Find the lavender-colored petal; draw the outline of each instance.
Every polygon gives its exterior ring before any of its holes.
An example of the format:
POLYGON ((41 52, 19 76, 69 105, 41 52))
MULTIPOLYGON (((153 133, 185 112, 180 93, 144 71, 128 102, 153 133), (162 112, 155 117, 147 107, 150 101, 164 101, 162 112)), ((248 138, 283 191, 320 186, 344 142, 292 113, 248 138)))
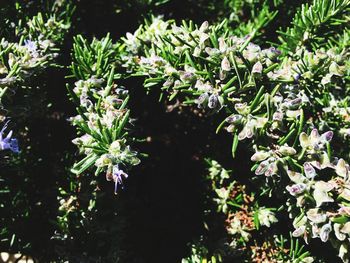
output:
POLYGON ((9 149, 15 153, 19 153, 18 140, 14 138, 11 138, 13 133, 12 131, 9 132, 5 138, 4 138, 3 134, 8 125, 9 121, 7 121, 4 125, 0 132, 0 150, 5 150, 9 149))
POLYGON ((316 171, 311 164, 312 163, 306 162, 305 162, 303 166, 304 166, 304 170, 305 174, 308 179, 313 179, 316 175, 316 171))
POLYGON ((318 140, 320 136, 318 131, 317 129, 313 129, 310 134, 310 139, 311 139, 313 143, 317 141, 318 140))
POLYGON ((232 115, 226 118, 226 121, 231 124, 233 123, 235 124, 239 123, 242 119, 242 115, 235 114, 237 115, 232 115))
POLYGON ((255 171, 256 176, 257 175, 261 175, 265 173, 270 165, 268 161, 264 161, 260 163, 260 164, 255 171))
POLYGON ((118 165, 114 165, 113 168, 113 172, 112 176, 115 183, 115 194, 117 193, 118 185, 119 183, 121 186, 123 190, 123 177, 126 178, 129 176, 122 170, 118 168, 120 167, 118 165))
POLYGON ((323 225, 320 231, 320 238, 322 242, 326 242, 327 241, 329 237, 329 233, 332 231, 332 227, 330 223, 328 224, 323 225))
POLYGON ((206 102, 207 101, 209 96, 208 93, 202 93, 198 98, 196 102, 200 105, 206 102))
POLYGON ((286 188, 289 193, 294 196, 298 195, 302 193, 306 190, 306 185, 302 183, 298 183, 300 184, 295 184, 291 186, 287 186, 286 188))
POLYGON ((333 131, 328 131, 324 133, 321 135, 321 137, 324 141, 329 142, 332 140, 333 136, 333 131))

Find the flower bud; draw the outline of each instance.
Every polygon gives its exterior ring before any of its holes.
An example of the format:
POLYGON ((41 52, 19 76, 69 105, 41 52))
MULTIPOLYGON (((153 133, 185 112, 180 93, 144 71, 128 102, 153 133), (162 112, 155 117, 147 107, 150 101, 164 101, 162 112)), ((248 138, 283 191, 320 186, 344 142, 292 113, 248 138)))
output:
POLYGON ((303 235, 305 233, 306 227, 307 226, 303 225, 299 227, 293 231, 292 236, 295 237, 299 237, 303 235))
POLYGON ((203 105, 207 102, 209 97, 208 93, 202 93, 198 98, 196 101, 196 104, 197 102, 199 108, 203 108, 203 105))
POLYGON ((252 68, 252 74, 261 74, 263 69, 263 66, 260 61, 259 61, 255 63, 252 68))
POLYGON ((96 160, 95 165, 98 167, 110 166, 112 163, 112 159, 113 157, 109 154, 103 154, 101 157, 96 160))
POLYGON ((335 169, 337 174, 338 175, 344 178, 347 178, 348 172, 347 166, 346 162, 342 159, 340 159, 337 164, 335 169))
POLYGON ((308 135, 304 132, 302 132, 299 136, 299 138, 300 144, 302 148, 308 148, 306 147, 310 146, 310 141, 308 135))
POLYGON ((209 24, 208 21, 204 21, 201 25, 199 29, 200 32, 204 32, 209 28, 209 24))
POLYGON ((291 156, 296 154, 297 153, 295 149, 291 147, 283 145, 283 146, 280 147, 279 150, 280 153, 285 156, 291 156))
POLYGON ((340 67, 337 63, 333 61, 329 67, 329 72, 334 75, 338 76, 342 76, 344 75, 344 71, 343 67, 340 67))
POLYGON ((278 111, 273 114, 273 119, 272 117, 273 121, 275 121, 282 122, 284 114, 282 112, 278 111))
POLYGON ((268 158, 270 155, 270 153, 268 152, 262 151, 258 151, 260 152, 256 152, 251 158, 251 161, 255 162, 259 162, 264 160, 268 158))
POLYGON ((242 115, 234 114, 236 115, 232 115, 226 118, 226 122, 230 123, 231 124, 237 124, 241 123, 242 117, 243 119, 242 115))
POLYGON ((112 143, 110 146, 110 150, 111 152, 118 151, 121 149, 121 144, 120 140, 117 140, 113 142, 112 143))
POLYGON ((268 49, 264 50, 264 52, 269 59, 272 60, 273 60, 281 54, 281 51, 275 48, 275 47, 271 47, 268 49))
POLYGON ((320 238, 322 242, 326 242, 328 240, 329 236, 329 234, 332 230, 331 224, 329 223, 324 225, 323 225, 320 231, 320 238))
POLYGON ((221 69, 224 71, 230 71, 231 69, 230 63, 226 56, 225 56, 222 61, 221 64, 221 69))

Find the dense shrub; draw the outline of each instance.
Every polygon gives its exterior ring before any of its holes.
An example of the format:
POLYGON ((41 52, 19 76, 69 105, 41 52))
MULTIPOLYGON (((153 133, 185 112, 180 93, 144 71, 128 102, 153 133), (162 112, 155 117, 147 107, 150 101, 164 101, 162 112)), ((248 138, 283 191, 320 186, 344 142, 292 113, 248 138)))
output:
POLYGON ((190 1, 136 1, 72 2, 67 1, 10 3, 2 9, 0 53, 0 81, 3 125, 0 138, 3 172, 1 179, 1 245, 5 250, 32 254, 44 261, 97 262, 177 262, 236 262, 349 262, 350 219, 349 135, 348 91, 349 87, 349 0, 277 1, 190 1), (137 226, 142 226, 152 205, 156 206, 150 215, 155 218, 176 217, 177 212, 188 213, 193 228, 165 220, 140 233, 137 226), (41 244, 20 226, 24 222, 30 227, 39 214, 45 227, 41 236, 48 244, 41 244), (53 88, 68 92, 68 99, 63 104, 60 92, 49 91, 52 71, 59 80, 53 88), (48 129, 54 117, 68 131, 67 135, 48 129), (138 244, 138 239, 149 241, 154 234, 158 239, 154 243, 163 245, 157 249, 151 244, 138 244), (52 142, 63 145, 52 150, 41 145, 52 142), (164 231, 179 239, 175 242, 158 234, 164 231), (182 196, 182 202, 189 209, 177 208, 178 195, 182 196), (39 136, 32 135, 42 119, 39 136), (66 143, 70 141, 78 147, 76 152, 66 143), (51 104, 61 105, 56 112, 51 110, 51 104), (65 123, 65 118, 75 128, 70 130, 65 123))

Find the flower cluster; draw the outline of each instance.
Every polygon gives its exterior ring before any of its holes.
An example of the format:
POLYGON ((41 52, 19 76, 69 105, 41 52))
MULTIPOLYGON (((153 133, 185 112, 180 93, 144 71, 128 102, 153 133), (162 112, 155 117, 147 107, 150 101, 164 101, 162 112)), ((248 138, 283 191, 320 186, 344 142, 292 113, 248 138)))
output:
MULTIPOLYGON (((117 193, 118 185, 122 185, 124 179, 128 177, 127 173, 123 169, 127 169, 140 163, 137 152, 130 149, 129 142, 130 142, 126 128, 129 122, 129 112, 127 105, 129 98, 128 91, 114 82, 114 68, 110 67, 108 73, 108 79, 94 75, 91 75, 90 71, 85 71, 82 65, 77 62, 72 66, 74 72, 85 72, 84 77, 86 77, 75 82, 74 88, 69 88, 70 95, 77 105, 78 115, 69 119, 73 125, 78 127, 79 136, 72 141, 86 157, 74 165, 72 172, 77 174, 81 174, 92 166, 96 167, 95 176, 105 171, 107 181, 113 181, 115 185, 115 193, 117 193)), ((82 50, 85 48, 85 52, 93 52, 91 57, 100 52, 99 50, 103 43, 111 43, 108 37, 100 41, 95 40, 91 43, 81 43, 78 37, 76 41, 76 50, 82 50)), ((108 63, 109 59, 113 58, 114 53, 108 53, 104 61, 99 62, 102 64, 108 63)), ((96 64, 96 61, 90 60, 89 65, 96 64)), ((74 55, 78 58, 79 55, 77 51, 74 55)), ((81 75, 75 75, 77 79, 81 75)), ((110 52, 106 48, 105 52, 110 52)), ((97 69, 96 74, 100 71, 97 69)))
MULTIPOLYGON (((126 52, 121 57, 124 66, 129 70, 137 71, 137 73, 149 77, 145 83, 146 88, 161 82, 164 89, 170 93, 170 99, 179 94, 190 95, 199 108, 205 108, 218 111, 224 106, 226 99, 238 103, 241 99, 234 96, 235 91, 239 93, 246 89, 251 89, 256 79, 260 79, 263 74, 275 68, 280 52, 274 48, 262 50, 259 46, 249 43, 249 38, 239 38, 235 36, 218 37, 218 34, 226 35, 222 32, 225 25, 211 26, 206 21, 199 27, 192 25, 180 27, 171 22, 164 22, 157 17, 149 27, 139 28, 132 36, 129 32, 124 40, 126 52), (247 83, 243 83, 239 72, 249 69, 249 76, 247 83), (149 50, 144 54, 145 48, 149 43, 149 50), (238 92, 238 85, 244 90, 238 92), (138 39, 133 44, 129 43, 134 39, 138 39), (160 54, 173 54, 162 56, 160 54)), ((278 73, 274 73, 270 78, 275 79, 278 73)), ((283 75, 283 70, 280 70, 280 75, 283 75)))
MULTIPOLYGON (((316 170, 329 170, 342 165, 346 157, 343 153, 338 157, 331 158, 331 138, 339 135, 329 131, 319 135, 317 130, 324 131, 335 125, 324 117, 322 109, 332 106, 331 101, 332 95, 337 101, 345 97, 349 80, 348 60, 349 52, 334 48, 327 50, 323 48, 312 51, 300 47, 292 56, 283 55, 277 48, 263 49, 251 42, 249 36, 241 38, 229 35, 222 24, 211 26, 205 21, 201 26, 183 22, 183 26, 178 26, 172 21, 166 21, 156 18, 151 24, 139 28, 132 36, 130 32, 124 41, 125 51, 120 59, 129 72, 146 77, 145 84, 146 89, 159 84, 168 94, 170 100, 179 97, 183 104, 194 105, 215 112, 223 109, 230 114, 219 127, 227 125, 226 130, 234 134, 233 151, 237 149, 238 140, 250 139, 256 152, 251 159, 255 164, 253 168, 257 177, 264 173, 267 178, 266 182, 273 181, 282 185, 271 190, 279 192, 297 197, 295 201, 290 202, 290 211, 296 210, 300 207, 309 207, 311 201, 317 210, 332 203, 339 208, 326 210, 329 219, 314 227, 314 237, 320 237, 322 241, 327 241, 329 232, 333 229, 331 220, 340 216, 336 209, 347 209, 348 203, 342 201, 346 195, 346 178, 340 178, 329 173, 325 178, 316 176, 316 170), (324 91, 331 95, 324 96, 324 91), (133 38, 137 40, 130 45, 133 38)), ((220 209, 226 212, 229 195, 229 189, 218 189, 220 209)), ((335 244, 341 251, 340 255, 345 262, 346 244, 335 244)), ((301 235, 310 236, 311 223, 308 227, 303 223, 301 235)), ((232 217, 233 226, 239 226, 237 217, 232 217)), ((343 224, 337 227, 344 235, 343 224)))
MULTIPOLYGON (((109 35, 101 40, 94 39, 90 42, 79 36, 75 37, 73 45, 73 61, 70 68, 74 80, 67 85, 69 96, 76 106, 77 115, 68 119, 78 132, 73 141, 83 158, 75 163, 68 176, 70 191, 59 189, 60 214, 58 221, 66 241, 70 229, 83 229, 90 237, 94 216, 104 210, 114 214, 113 209, 101 209, 96 204, 100 201, 102 185, 99 180, 82 174, 95 171, 95 177, 103 173, 107 181, 114 182, 114 193, 118 192, 132 167, 140 163, 140 154, 132 148, 131 125, 128 90, 121 86, 122 79, 137 76, 143 76, 145 89, 160 87, 161 98, 167 97, 168 101, 177 100, 175 105, 188 106, 200 116, 207 114, 219 116, 217 132, 225 129, 232 138, 232 156, 236 157, 241 143, 248 150, 252 168, 244 173, 244 184, 216 161, 208 160, 210 166, 208 178, 210 192, 207 202, 210 206, 204 214, 219 213, 226 230, 218 250, 206 249, 199 244, 192 247, 192 258, 183 262, 247 261, 252 262, 312 262, 316 259, 297 242, 325 242, 335 248, 343 262, 350 262, 350 155, 347 147, 350 135, 349 80, 350 71, 349 32, 348 28, 350 0, 314 0, 302 5, 287 5, 282 1, 200 1, 188 0, 198 5, 202 17, 214 21, 226 17, 223 21, 211 23, 206 21, 198 25, 187 19, 180 25, 173 20, 166 21, 159 17, 153 17, 133 33, 129 33, 114 45, 109 35), (280 224, 292 226, 290 238, 275 235, 280 224), (275 47, 268 47, 268 38, 280 25, 283 31, 273 41, 275 47), (282 14, 271 29, 265 26, 282 14), (284 23, 296 13, 289 28, 284 23)), ((0 47, 0 108, 11 115, 7 99, 20 87, 30 85, 29 81, 44 69, 53 65, 60 52, 59 47, 70 25, 73 8, 67 0, 53 0, 54 4, 40 0, 50 11, 27 16, 18 10, 19 21, 15 24, 1 14, 0 22, 5 24, 1 30, 0 47)), ((1 115, 0 149, 19 153, 18 141, 8 127, 7 116, 1 115)), ((155 13, 158 5, 163 5, 170 0, 149 0, 136 3, 155 13)), ((107 232, 103 223, 101 228, 93 229, 95 233, 107 232)), ((30 9, 34 3, 26 1, 25 5, 30 9)), ((240 157, 246 157, 247 151, 240 151, 240 157)), ((208 231, 213 226, 205 222, 205 227, 208 231)), ((10 241, 12 246, 16 237, 14 233, 10 241)), ((133 5, 124 1, 121 7, 133 5)), ((22 4, 18 0, 15 10, 22 4)))
MULTIPOLYGON (((71 118, 72 124, 81 128, 85 133, 81 136, 74 139, 73 143, 77 145, 82 153, 89 157, 88 160, 95 164, 97 168, 97 175, 101 170, 106 170, 106 176, 107 180, 113 180, 115 184, 115 194, 117 191, 117 185, 122 183, 122 179, 127 177, 127 174, 118 167, 122 165, 137 165, 140 161, 136 156, 136 152, 132 151, 128 145, 126 138, 123 138, 123 127, 126 123, 129 113, 125 108, 125 102, 128 98, 127 91, 117 87, 114 91, 115 93, 104 97, 105 87, 102 87, 103 80, 92 77, 85 81, 81 80, 75 83, 75 87, 73 90, 80 100, 81 107, 84 111, 83 115, 79 115, 71 118), (99 95, 98 100, 95 98, 99 95)), ((76 165, 73 169, 77 174, 81 173, 90 167, 85 162, 80 165, 76 165)))
MULTIPOLYGON (((68 13, 66 9, 62 10, 58 9, 47 17, 46 14, 39 13, 26 21, 21 21, 17 27, 16 25, 18 42, 11 42, 3 38, 0 41, 1 60, 0 65, 0 99, 4 96, 7 89, 15 87, 16 84, 27 79, 53 64, 54 60, 58 55, 59 50, 56 46, 62 42, 65 34, 68 30, 70 26, 71 11, 68 13)), ((68 10, 69 5, 66 6, 68 10)))
MULTIPOLYGON (((13 26, 16 28, 16 35, 13 37, 19 41, 15 42, 14 40, 10 41, 3 37, 0 40, 0 108, 6 108, 10 105, 3 105, 3 99, 7 96, 12 95, 17 87, 27 83, 29 79, 48 67, 54 65, 55 58, 59 55, 57 45, 62 43, 64 36, 67 32, 70 26, 70 19, 73 11, 69 11, 70 6, 67 0, 65 8, 57 6, 56 2, 52 5, 55 7, 51 13, 45 14, 39 13, 33 17, 18 21, 18 24, 13 26)), ((6 138, 2 138, 3 130, 1 133, 1 140, 2 144, 1 149, 10 149, 15 152, 18 152, 18 145, 16 139, 11 139, 12 132, 10 132, 6 138)), ((3 120, 7 117, 1 114, 0 119, 3 120)), ((4 128, 7 126, 5 123, 4 128)))
POLYGON ((286 187, 287 191, 296 198, 296 206, 301 209, 293 223, 295 229, 293 236, 303 236, 306 241, 310 238, 320 238, 322 242, 332 240, 333 245, 339 247, 339 255, 346 263, 348 256, 348 241, 350 237, 349 204, 350 198, 349 185, 349 165, 344 159, 332 158, 326 148, 333 136, 333 132, 326 132, 321 135, 314 128, 308 136, 306 133, 301 133, 299 138, 302 151, 300 161, 303 165, 301 171, 288 170, 288 174, 293 184, 286 187))

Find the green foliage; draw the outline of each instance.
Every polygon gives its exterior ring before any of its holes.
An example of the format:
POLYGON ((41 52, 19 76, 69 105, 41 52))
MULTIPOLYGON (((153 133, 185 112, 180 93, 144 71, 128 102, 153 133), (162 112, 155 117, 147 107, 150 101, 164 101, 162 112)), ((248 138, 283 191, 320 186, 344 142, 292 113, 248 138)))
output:
POLYGON ((291 24, 293 25, 285 31, 279 31, 281 43, 282 43, 281 48, 286 51, 293 52, 298 48, 303 47, 314 50, 326 45, 329 40, 337 36, 343 29, 348 27, 349 22, 350 1, 346 0, 314 0, 311 5, 307 3, 302 5, 301 10, 296 13, 291 24))
MULTIPOLYGON (((294 237, 303 235, 307 243, 311 233, 325 242, 329 240, 329 234, 333 229, 341 228, 342 233, 346 232, 345 220, 339 225, 332 224, 344 213, 340 207, 347 206, 347 201, 339 202, 337 211, 322 204, 347 198, 347 191, 343 184, 348 184, 348 166, 341 156, 333 160, 330 142, 334 133, 328 130, 336 123, 316 113, 322 108, 324 113, 331 112, 324 107, 343 104, 339 100, 343 100, 349 83, 347 70, 348 52, 341 47, 338 49, 309 51, 304 48, 298 49, 293 56, 282 56, 278 50, 271 48, 264 50, 250 42, 251 38, 238 38, 229 34, 225 28, 226 20, 218 25, 209 26, 206 21, 199 27, 191 22, 183 22, 182 26, 178 26, 172 21, 165 21, 155 18, 152 23, 148 23, 136 31, 134 35, 128 34, 124 40, 126 55, 121 56, 125 67, 136 74, 146 76, 144 87, 149 89, 160 85, 170 101, 177 97, 186 105, 195 105, 212 113, 218 112, 223 109, 228 113, 226 130, 234 134, 233 150, 236 151, 238 141, 253 139, 253 148, 256 152, 250 159, 256 163, 252 168, 259 181, 259 176, 264 175, 268 178, 266 182, 260 181, 263 191, 261 195, 289 194, 297 199, 289 200, 289 211, 292 217, 298 216, 293 224, 295 228, 294 237), (327 182, 319 177, 314 180, 317 174, 315 168, 321 170, 329 168, 333 170, 327 182), (313 212, 323 218, 315 221, 312 217, 313 212), (333 92, 332 86, 337 86, 339 91, 333 92), (325 131, 321 136, 318 129, 325 131), (329 97, 324 95, 326 90, 329 97)), ((340 256, 344 260, 347 248, 344 237, 336 233, 337 241, 332 244, 341 251, 340 256)), ((232 233, 242 233, 243 241, 248 241, 249 234, 234 217, 232 233)), ((219 192, 222 200, 221 207, 225 213, 229 191, 224 189, 219 192)), ((338 139, 346 139, 342 134, 337 134, 338 139)), ((337 114, 341 109, 331 111, 337 114)))
MULTIPOLYGON (((77 145, 86 157, 74 165, 72 172, 77 174, 81 174, 93 165, 97 167, 94 175, 98 175, 103 171, 107 170, 107 179, 115 182, 116 186, 122 183, 120 178, 115 178, 117 171, 123 171, 118 167, 122 165, 130 166, 137 165, 140 161, 136 156, 136 152, 132 151, 128 144, 129 140, 126 125, 130 122, 129 118, 130 112, 127 108, 127 104, 129 99, 127 90, 122 87, 118 87, 114 80, 119 76, 115 74, 115 65, 112 64, 116 57, 115 48, 112 44, 109 35, 100 41, 94 39, 91 44, 87 43, 80 35, 75 39, 74 50, 74 61, 71 67, 75 78, 78 80, 73 89, 68 87, 69 93, 72 99, 77 105, 78 116, 71 118, 73 125, 77 126, 82 136, 73 140, 73 143, 77 145)), ((124 172, 122 176, 127 176, 124 172)))
MULTIPOLYGON (((1 190, 0 213, 0 240, 1 251, 17 251, 34 253, 33 246, 35 238, 29 237, 27 229, 28 222, 37 216, 35 210, 43 205, 39 196, 42 190, 39 183, 33 178, 33 174, 38 173, 38 167, 46 168, 47 164, 42 164, 48 155, 55 155, 46 153, 37 153, 38 143, 33 137, 33 121, 42 118, 49 110, 48 102, 46 97, 45 84, 47 83, 44 71, 48 72, 57 62, 57 58, 61 50, 64 38, 70 26, 72 14, 74 9, 69 1, 47 1, 45 6, 28 1, 26 3, 14 1, 5 6, 1 10, 2 29, 0 35, 0 105, 1 109, 0 118, 2 128, 7 118, 12 118, 11 127, 15 126, 14 136, 20 140, 19 146, 20 152, 16 155, 4 150, 3 141, 5 134, 1 131, 1 163, 0 186, 1 190), (36 84, 39 78, 40 88, 36 84)), ((36 135, 44 134, 49 137, 43 126, 36 135)), ((46 224, 41 228, 46 229, 46 224)))
MULTIPOLYGON (((89 244, 91 236, 90 229, 95 229, 97 237, 99 232, 107 238, 119 241, 119 237, 114 237, 115 233, 119 234, 124 225, 123 218, 119 219, 117 225, 101 225, 97 223, 100 217, 113 215, 120 206, 117 202, 110 211, 103 211, 103 201, 109 198, 99 191, 101 181, 97 176, 104 172, 106 180, 114 182, 114 193, 117 194, 118 188, 123 188, 123 180, 128 177, 126 171, 132 167, 140 163, 137 152, 131 150, 130 145, 134 139, 129 135, 130 119, 130 111, 128 107, 129 95, 125 88, 117 84, 120 74, 115 73, 118 66, 117 55, 121 45, 114 45, 109 35, 100 40, 94 39, 90 43, 80 35, 74 38, 73 53, 73 61, 70 67, 72 74, 69 78, 75 78, 74 89, 67 84, 68 93, 73 103, 75 103, 78 115, 70 118, 71 123, 77 127, 78 138, 73 139, 73 143, 79 148, 79 152, 85 157, 72 166, 69 186, 61 187, 59 197, 60 211, 57 221, 57 231, 54 238, 60 246, 64 247, 60 256, 63 260, 76 256, 77 252, 67 247, 74 246, 80 251, 87 251, 88 249, 85 244, 89 244), (107 226, 110 230, 105 234, 107 226)), ((112 260, 116 262, 120 259, 116 249, 109 255, 99 255, 99 260, 112 260)), ((99 244, 101 246, 109 246, 108 240, 99 244)), ((78 260, 85 260, 83 255, 78 260)))
POLYGON ((52 13, 43 14, 40 12, 36 15, 32 17, 27 17, 20 19, 15 27, 15 38, 17 42, 10 42, 3 38, 1 39, 0 50, 0 73, 2 77, 0 84, 0 99, 2 99, 8 89, 13 87, 19 83, 24 81, 33 75, 37 74, 45 68, 53 64, 54 58, 57 57, 59 49, 55 46, 63 43, 63 38, 70 26, 70 20, 74 10, 69 3, 63 9, 55 2, 52 7, 52 13))
MULTIPOLYGON (((208 172, 205 180, 207 187, 204 232, 191 246, 191 254, 182 263, 227 262, 318 262, 333 260, 336 253, 343 262, 349 262, 350 212, 350 157, 348 149, 350 130, 349 86, 350 82, 349 22, 350 0, 315 0, 291 5, 281 0, 269 1, 261 0, 187 1, 181 6, 183 13, 171 12, 176 0, 136 0, 132 1, 116 1, 113 12, 122 13, 126 10, 141 11, 146 18, 137 30, 116 41, 109 34, 100 40, 93 38, 90 42, 81 35, 74 36, 69 78, 76 82, 67 84, 68 96, 75 106, 77 115, 69 119, 76 131, 73 141, 79 151, 79 158, 71 168, 65 168, 69 184, 59 185, 57 229, 53 239, 64 247, 57 257, 61 260, 68 260, 79 254, 78 261, 99 260, 118 262, 122 257, 120 248, 112 249, 108 241, 99 242, 95 252, 96 258, 90 260, 87 251, 95 237, 106 237, 120 245, 122 238, 114 235, 124 231, 124 217, 119 217, 116 225, 104 221, 104 217, 114 217, 117 210, 122 208, 123 203, 103 204, 112 200, 100 188, 105 175, 107 181, 113 181, 115 194, 140 160, 141 154, 134 150, 133 143, 137 140, 131 132, 139 127, 133 125, 129 100, 132 93, 120 84, 126 80, 141 78, 146 92, 156 91, 164 103, 175 103, 172 108, 179 107, 181 112, 186 108, 202 117, 215 116, 216 133, 226 130, 232 142, 231 152, 225 154, 239 159, 252 169, 243 175, 233 175, 232 171, 225 169, 216 161, 207 158, 208 172), (332 249, 330 255, 325 255, 309 246, 311 238, 316 245, 322 243, 332 249), (220 238, 211 233, 218 223, 221 227, 220 238), (200 24, 196 24, 195 13, 201 13, 200 24), (108 255, 99 255, 103 247, 108 255)), ((54 65, 64 39, 71 24, 74 7, 65 1, 21 3, 1 9, 0 74, 0 100, 8 110, 0 119, 11 116, 11 99, 17 86, 31 86, 30 80, 47 68, 54 65)), ((10 248, 23 241, 7 226, 10 221, 4 219, 0 235, 10 248)), ((19 156, 6 159, 14 168, 30 162, 22 156, 31 154, 30 145, 19 156)), ((19 193, 13 200, 0 206, 27 207, 26 196, 19 193)), ((1 179, 0 184, 4 184, 0 194, 13 194, 5 179, 1 179)), ((9 139, 1 131, 1 151, 9 139)), ((23 214, 30 213, 25 208, 23 214)))

